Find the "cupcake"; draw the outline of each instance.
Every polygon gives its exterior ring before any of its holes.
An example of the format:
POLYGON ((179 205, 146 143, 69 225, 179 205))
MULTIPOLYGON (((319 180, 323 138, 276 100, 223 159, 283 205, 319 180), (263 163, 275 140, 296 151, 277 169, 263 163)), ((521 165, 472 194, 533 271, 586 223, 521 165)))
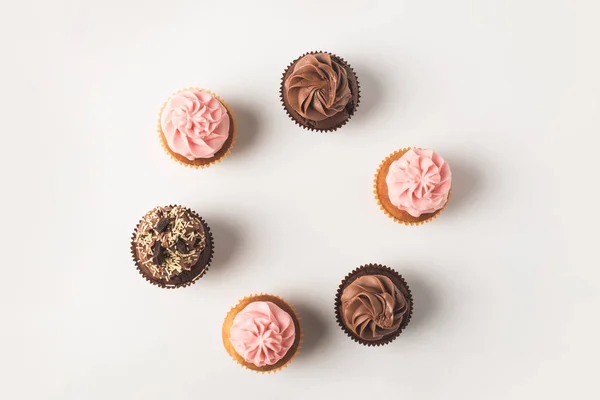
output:
POLYGON ((354 115, 359 103, 359 85, 353 69, 341 58, 333 54, 325 52, 310 52, 292 62, 283 75, 281 85, 280 93, 283 106, 290 118, 305 129, 320 131, 334 131, 344 125, 354 115))
POLYGON ((296 355, 300 346, 301 334, 299 320, 294 310, 282 299, 273 295, 259 294, 246 297, 230 310, 226 317, 222 329, 222 337, 225 348, 229 354, 237 363, 246 368, 261 373, 269 373, 278 371, 287 366, 296 355))
POLYGON ((398 337, 409 322, 413 311, 413 303, 411 293, 404 279, 395 271, 385 266, 377 264, 367 264, 356 269, 346 276, 339 287, 336 297, 335 306, 336 318, 340 326, 349 337, 359 343, 369 346, 379 346, 389 343, 398 337))
POLYGON ((173 159, 184 165, 196 168, 203 168, 220 161, 227 156, 233 145, 236 132, 234 119, 230 109, 220 98, 209 91, 201 89, 190 88, 180 91, 174 95, 164 104, 159 116, 158 132, 163 148, 173 159))
POLYGON ((131 248, 134 261, 140 274, 152 284, 165 288, 176 288, 190 285, 203 276, 207 271, 213 256, 213 238, 209 228, 205 221, 193 211, 184 207, 172 206, 157 207, 147 213, 138 224, 132 237, 131 248))
POLYGON ((433 151, 414 147, 398 150, 382 161, 375 176, 374 193, 380 208, 391 218, 399 223, 407 225, 420 225, 430 221, 437 217, 446 206, 450 196, 452 179, 450 168, 443 158, 433 151))

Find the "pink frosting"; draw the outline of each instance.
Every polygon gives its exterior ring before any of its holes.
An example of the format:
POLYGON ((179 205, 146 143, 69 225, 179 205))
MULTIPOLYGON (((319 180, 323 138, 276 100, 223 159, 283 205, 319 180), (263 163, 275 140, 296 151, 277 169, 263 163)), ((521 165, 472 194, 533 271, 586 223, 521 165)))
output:
POLYGON ((294 342, 295 338, 295 326, 291 316, 275 304, 271 302, 256 301, 248 305, 236 315, 230 330, 230 340, 238 354, 243 357, 245 361, 260 367, 275 364, 283 358, 294 342))
POLYGON ((416 217, 426 213, 432 213, 440 209, 446 204, 451 186, 451 173, 450 168, 443 158, 431 150, 412 148, 391 164, 386 179, 388 190, 388 195, 392 204, 402 210, 408 212, 411 216, 416 217))
POLYGON ((185 90, 173 96, 167 103, 162 113, 161 120, 161 128, 170 149, 190 160, 201 158, 210 158, 221 149, 228 137, 230 125, 230 119, 226 109, 217 99, 208 92, 197 90, 185 90))

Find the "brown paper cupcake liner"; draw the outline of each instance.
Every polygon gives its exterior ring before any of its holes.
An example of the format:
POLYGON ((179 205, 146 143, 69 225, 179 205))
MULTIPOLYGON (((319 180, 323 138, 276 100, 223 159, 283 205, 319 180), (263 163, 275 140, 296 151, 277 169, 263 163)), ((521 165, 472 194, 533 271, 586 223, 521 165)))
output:
MULTIPOLYGON (((202 262, 206 263, 205 267, 198 273, 198 272, 188 280, 181 282, 174 283, 164 282, 155 279, 144 272, 144 269, 137 256, 134 242, 136 233, 140 226, 142 219, 138 223, 134 232, 131 238, 131 242, 130 249, 132 257, 138 271, 143 278, 152 284, 162 288, 169 289, 182 288, 192 285, 206 274, 212 261, 214 253, 214 239, 209 227, 205 220, 194 211, 186 207, 182 207, 200 220, 205 231, 207 244, 204 251, 208 251, 207 259, 205 260, 201 257, 196 265, 202 262)), ((186 274, 191 274, 194 267, 189 271, 184 271, 179 276, 186 274)), ((168 205, 174 207, 175 205, 168 205)))
POLYGON ((360 84, 355 72, 348 62, 347 62, 342 58, 332 53, 321 51, 313 51, 305 53, 289 64, 283 73, 282 76, 280 88, 280 98, 282 106, 287 115, 294 123, 302 128, 312 131, 325 132, 333 132, 345 125, 352 117, 358 108, 360 101, 360 84), (353 111, 346 119, 336 126, 326 129, 322 129, 308 126, 301 123, 291 114, 286 105, 284 99, 284 87, 286 74, 293 65, 304 56, 311 54, 317 54, 319 53, 326 53, 342 62, 347 69, 352 72, 356 81, 357 89, 357 96, 353 111))
POLYGON ((385 345, 396 339, 406 327, 410 321, 414 309, 413 298, 409 286, 401 275, 394 270, 386 266, 379 264, 365 264, 355 269, 344 278, 338 288, 335 301, 335 313, 338 324, 345 333, 349 337, 354 341, 363 345, 371 347, 385 345), (377 275, 377 274, 385 276, 389 278, 396 284, 406 289, 405 297, 410 306, 408 314, 403 320, 398 330, 395 332, 375 341, 368 341, 361 338, 345 326, 340 310, 342 305, 341 298, 343 291, 346 287, 360 276, 371 275, 377 275))
POLYGON ((224 347, 231 358, 237 363, 245 369, 264 374, 274 373, 288 367, 292 360, 297 356, 301 349, 303 339, 303 335, 300 325, 300 317, 293 307, 280 297, 270 294, 260 293, 258 294, 252 294, 243 298, 233 307, 229 311, 224 321, 222 329, 222 338, 224 347), (241 311, 249 304, 257 301, 269 301, 275 304, 291 315, 295 325, 296 335, 294 342, 282 360, 273 365, 261 367, 255 365, 247 362, 237 352, 229 340, 231 326, 236 315, 241 311))
POLYGON ((201 158, 190 160, 171 150, 163 133, 161 123, 161 117, 168 100, 164 103, 159 111, 157 129, 161 145, 164 151, 175 161, 184 166, 197 169, 200 168, 207 168, 225 159, 229 154, 235 142, 235 138, 237 133, 237 127, 235 118, 228 104, 222 99, 214 93, 210 91, 196 87, 191 87, 180 90, 171 96, 171 97, 186 90, 196 90, 208 92, 220 102, 226 109, 230 118, 230 124, 229 135, 222 148, 211 158, 201 158))
POLYGON ((407 212, 398 208, 391 203, 387 194, 388 190, 386 181, 386 177, 391 163, 398 159, 412 147, 398 149, 392 153, 381 162, 374 177, 374 195, 379 207, 386 215, 397 223, 409 226, 416 226, 428 223, 437 218, 440 213, 445 210, 450 200, 451 194, 451 190, 449 191, 447 200, 443 207, 433 213, 422 214, 420 217, 414 217, 407 212))

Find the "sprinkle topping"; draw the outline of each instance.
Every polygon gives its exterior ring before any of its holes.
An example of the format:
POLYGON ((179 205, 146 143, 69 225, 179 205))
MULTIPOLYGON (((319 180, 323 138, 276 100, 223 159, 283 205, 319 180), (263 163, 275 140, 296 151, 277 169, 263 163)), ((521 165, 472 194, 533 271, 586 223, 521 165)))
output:
POLYGON ((170 280, 184 271, 189 271, 197 262, 206 245, 206 235, 200 219, 184 207, 176 206, 168 206, 166 207, 157 207, 146 214, 143 218, 136 231, 134 241, 140 263, 148 269, 155 278, 170 280))

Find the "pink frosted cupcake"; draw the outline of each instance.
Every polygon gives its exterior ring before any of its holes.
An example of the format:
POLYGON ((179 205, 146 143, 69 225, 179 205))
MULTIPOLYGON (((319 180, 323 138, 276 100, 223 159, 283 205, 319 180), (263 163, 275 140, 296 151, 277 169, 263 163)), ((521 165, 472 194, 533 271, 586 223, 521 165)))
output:
POLYGON ((244 367, 257 372, 265 373, 276 372, 287 366, 295 356, 300 346, 301 332, 298 318, 292 307, 282 299, 273 295, 261 294, 246 297, 230 310, 224 322, 222 330, 223 343, 228 353, 236 362, 244 367))
POLYGON ((160 113, 158 128, 159 136, 164 149, 173 159, 184 165, 196 168, 203 168, 221 160, 227 156, 233 145, 236 132, 234 118, 227 104, 214 94, 206 90, 194 88, 190 88, 180 91, 171 97, 163 106, 160 113))
POLYGON ((416 148, 404 148, 393 153, 382 161, 375 176, 374 193, 380 207, 388 216, 397 222, 407 225, 420 225, 434 219, 446 206, 450 196, 452 179, 450 168, 443 158, 432 150, 416 148))

